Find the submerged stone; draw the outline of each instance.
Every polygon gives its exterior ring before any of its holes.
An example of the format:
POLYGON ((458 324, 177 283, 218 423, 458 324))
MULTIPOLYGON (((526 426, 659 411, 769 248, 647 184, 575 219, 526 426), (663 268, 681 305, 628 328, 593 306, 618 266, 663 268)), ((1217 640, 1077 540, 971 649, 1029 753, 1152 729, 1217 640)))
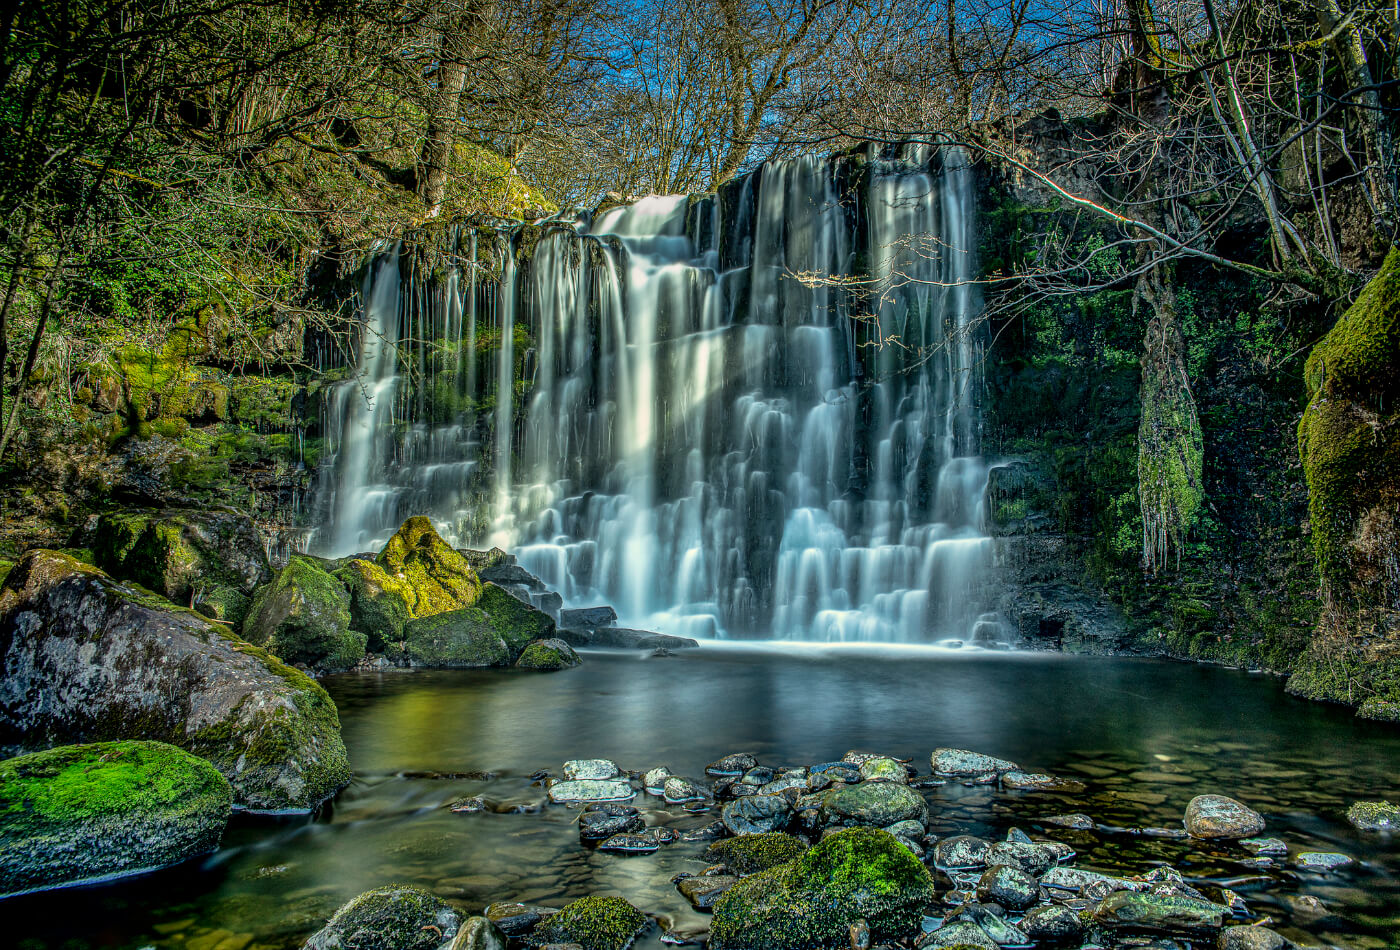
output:
POLYGON ((635 797, 635 792, 629 782, 621 781, 576 780, 558 782, 550 787, 549 794, 550 800, 557 803, 572 802, 598 802, 630 800, 635 797))
POLYGON ((842 947, 848 945, 851 925, 862 920, 869 925, 872 941, 894 940, 917 929, 925 906, 934 898, 934 883, 923 865, 886 832, 870 828, 852 828, 830 836, 794 860, 744 879, 731 887, 715 905, 709 945, 716 950, 791 950, 813 947, 842 947))
POLYGON ((644 854, 653 853, 659 849, 662 843, 656 835, 644 832, 631 832, 615 834, 609 837, 597 846, 600 851, 631 854, 644 854))
POLYGON ((675 804, 697 801, 706 801, 712 798, 712 794, 705 784, 696 780, 680 776, 671 775, 666 778, 663 784, 663 796, 667 802, 675 804))
POLYGON ((1287 844, 1279 838, 1247 838, 1240 841, 1240 845, 1248 852, 1258 855, 1285 855, 1288 851, 1287 844))
POLYGON ((686 878, 678 882, 678 891, 697 909, 710 909, 728 889, 738 882, 739 878, 731 875, 706 875, 686 878))
POLYGON ((458 912, 426 890, 405 885, 390 885, 363 893, 341 907, 322 929, 306 941, 306 950, 437 950, 456 936, 462 919, 458 912))
POLYGON ((1332 871, 1355 863, 1354 859, 1344 854, 1331 852, 1303 851, 1294 857, 1293 862, 1299 869, 1317 871, 1332 871))
POLYGON ((545 917, 557 912, 554 908, 543 907, 516 902, 498 902, 486 906, 483 915, 508 936, 520 936, 531 930, 545 917))
POLYGON ((1039 819, 1041 823, 1080 830, 1094 830, 1097 824, 1090 816, 1080 813, 1049 816, 1039 819))
POLYGON ((988 773, 998 774, 1019 769, 1018 765, 1011 761, 965 750, 946 748, 937 748, 931 756, 931 766, 935 774, 947 776, 968 777, 982 776, 988 773))
POLYGON ((0 761, 0 896, 137 874, 175 864, 216 849, 232 811, 232 791, 226 779, 209 762, 162 742, 123 741, 61 747, 0 761))
POLYGON ((1121 891, 1104 898, 1092 911, 1096 922, 1111 929, 1140 930, 1174 933, 1198 933, 1219 930, 1229 912, 1227 908, 1211 902, 1187 897, 1165 896, 1129 891, 1121 891))
POLYGON ((1280 950, 1291 945, 1289 941, 1280 934, 1266 927, 1260 926, 1236 925, 1222 929, 1217 942, 1217 950, 1280 950))
POLYGON ((1184 827, 1191 836, 1202 839, 1233 839, 1249 837, 1264 830, 1265 822, 1261 815, 1236 800, 1223 796, 1211 794, 1194 797, 1188 804, 1183 821, 1184 827))

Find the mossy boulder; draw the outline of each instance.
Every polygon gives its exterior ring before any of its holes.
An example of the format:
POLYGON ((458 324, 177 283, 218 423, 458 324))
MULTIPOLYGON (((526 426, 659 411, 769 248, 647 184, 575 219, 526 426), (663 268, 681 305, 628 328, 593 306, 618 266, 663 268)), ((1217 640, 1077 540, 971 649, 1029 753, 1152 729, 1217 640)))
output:
POLYGON ((792 835, 781 832, 742 835, 716 842, 706 850, 705 860, 714 863, 723 863, 739 874, 754 874, 793 861, 807 851, 807 845, 792 835))
POLYGON ((383 651, 386 645, 402 640, 405 624, 414 617, 409 605, 411 593, 405 581, 388 573, 373 561, 355 558, 335 571, 335 577, 341 581, 349 593, 350 627, 367 635, 367 648, 376 652, 383 651))
POLYGON ((424 517, 412 517, 407 520, 389 540, 376 559, 376 563, 386 574, 402 582, 407 605, 413 617, 419 618, 475 605, 482 594, 482 584, 469 562, 438 535, 430 520, 424 517))
POLYGON ((531 642, 554 638, 556 627, 554 620, 546 613, 522 601, 498 585, 488 582, 483 587, 478 606, 487 613, 491 623, 510 650, 512 658, 517 658, 531 642))
POLYGON ((348 782, 350 774, 335 705, 322 688, 304 675, 191 610, 180 608, 157 596, 116 581, 98 569, 63 554, 40 549, 26 553, 0 588, 0 748, 15 753, 64 743, 146 738, 170 743, 209 760, 232 784, 235 804, 257 810, 308 811, 348 782))
POLYGON ((94 563, 115 578, 133 581, 182 605, 192 606, 211 617, 242 624, 250 595, 273 576, 257 527, 247 515, 230 509, 216 508, 207 510, 179 509, 111 512, 100 516, 91 530, 83 532, 80 538, 92 552, 94 563))
POLYGON ((577 653, 565 642, 555 638, 530 643, 521 654, 515 665, 522 669, 541 671, 555 671, 572 668, 580 665, 581 661, 577 653))
POLYGON ((508 665, 511 653, 482 610, 470 607, 411 620, 404 627, 403 651, 410 665, 444 668, 476 668, 508 665))
POLYGON ((814 950, 849 946, 849 926, 859 920, 867 921, 874 942, 901 940, 917 933, 925 908, 934 899, 934 883, 927 870, 912 853, 887 832, 871 828, 854 828, 831 835, 793 861, 743 879, 727 891, 715 905, 709 944, 715 950, 814 950))
POLYGON ((462 921, 459 913, 428 891, 406 885, 389 885, 363 893, 342 906, 321 930, 308 939, 305 946, 308 950, 432 950, 447 945, 457 933, 462 921))
POLYGON ((927 804, 920 794, 907 786, 889 782, 867 781, 851 785, 841 786, 825 793, 821 809, 824 824, 845 826, 862 825, 886 827, 900 821, 913 820, 923 825, 927 823, 929 812, 927 804))
POLYGON ((364 633, 350 630, 350 594, 342 583, 313 559, 294 555, 272 582, 258 590, 243 626, 243 637, 251 643, 264 646, 286 662, 302 664, 326 670, 346 670, 364 657, 367 638, 364 633))
POLYGON ((577 944, 585 950, 625 950, 646 925, 646 916, 621 897, 588 896, 574 901, 541 922, 527 939, 532 946, 572 943, 577 944))
POLYGON ((232 810, 232 791, 226 778, 207 761, 162 742, 123 741, 59 747, 0 761, 0 896, 136 874, 175 864, 217 848, 232 810))

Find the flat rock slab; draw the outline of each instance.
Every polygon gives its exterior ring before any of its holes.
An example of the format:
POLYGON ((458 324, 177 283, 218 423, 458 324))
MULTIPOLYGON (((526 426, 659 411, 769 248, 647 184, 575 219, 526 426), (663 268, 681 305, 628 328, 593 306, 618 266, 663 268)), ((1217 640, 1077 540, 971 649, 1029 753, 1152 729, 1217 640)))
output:
POLYGON ((1220 930, 1229 908, 1211 902, 1192 898, 1124 891, 1112 894, 1102 900, 1093 910, 1093 917, 1100 925, 1113 929, 1138 930, 1160 932, 1193 934, 1220 930))
POLYGON ((675 649, 695 648, 699 646, 698 641, 689 638, 679 637, 649 631, 615 627, 601 627, 594 630, 587 645, 594 647, 653 650, 658 648, 675 649))
POLYGON ((990 773, 1000 773, 1019 770, 1019 766, 1013 762, 987 755, 966 750, 947 748, 937 748, 931 756, 931 765, 935 774, 950 776, 980 776, 990 773))
POLYGON ((606 627, 614 625, 618 618, 615 609, 608 605, 580 608, 562 609, 559 614, 559 623, 561 627, 591 630, 601 627, 606 627))
POLYGON ((630 800, 635 797, 636 792, 628 782, 607 780, 566 780, 555 784, 549 788, 549 798, 556 803, 623 801, 630 800))
POLYGON ((612 761, 604 759, 578 759, 565 762, 563 766, 563 775, 566 780, 605 780, 615 778, 619 773, 619 769, 612 761))

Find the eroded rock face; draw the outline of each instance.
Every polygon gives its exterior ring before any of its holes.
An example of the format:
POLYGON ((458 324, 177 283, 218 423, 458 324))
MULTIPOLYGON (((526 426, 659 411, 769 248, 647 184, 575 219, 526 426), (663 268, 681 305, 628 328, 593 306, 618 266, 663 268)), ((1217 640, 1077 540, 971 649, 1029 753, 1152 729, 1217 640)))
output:
POLYGON ((179 863, 217 848, 232 809, 232 792, 226 779, 208 762, 163 742, 128 741, 65 746, 0 761, 0 896, 140 873, 179 863))
POLYGON ((349 781, 350 774, 335 705, 320 686, 274 657, 194 613, 114 581, 102 571, 55 552, 38 550, 25 554, 0 589, 0 746, 16 751, 66 743, 138 738, 168 742, 209 760, 231 782, 235 803, 252 810, 305 811, 318 805, 349 781))

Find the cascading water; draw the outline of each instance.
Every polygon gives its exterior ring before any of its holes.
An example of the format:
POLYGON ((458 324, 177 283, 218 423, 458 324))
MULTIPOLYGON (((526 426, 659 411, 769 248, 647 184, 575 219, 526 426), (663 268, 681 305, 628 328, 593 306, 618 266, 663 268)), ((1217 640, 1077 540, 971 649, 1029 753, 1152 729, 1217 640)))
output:
POLYGON ((438 280, 404 279, 398 250, 380 255, 366 277, 363 342, 357 372, 328 398, 327 449, 316 548, 334 556, 375 548, 410 514, 427 514, 458 544, 497 543, 572 603, 610 602, 627 622, 684 635, 907 642, 1005 639, 991 606, 993 546, 983 527, 987 469, 978 452, 981 347, 976 313, 972 174, 960 152, 907 146, 897 151, 773 162, 710 197, 651 197, 568 224, 544 224, 527 254, 522 231, 502 238, 495 274, 483 281, 476 245, 438 280))

